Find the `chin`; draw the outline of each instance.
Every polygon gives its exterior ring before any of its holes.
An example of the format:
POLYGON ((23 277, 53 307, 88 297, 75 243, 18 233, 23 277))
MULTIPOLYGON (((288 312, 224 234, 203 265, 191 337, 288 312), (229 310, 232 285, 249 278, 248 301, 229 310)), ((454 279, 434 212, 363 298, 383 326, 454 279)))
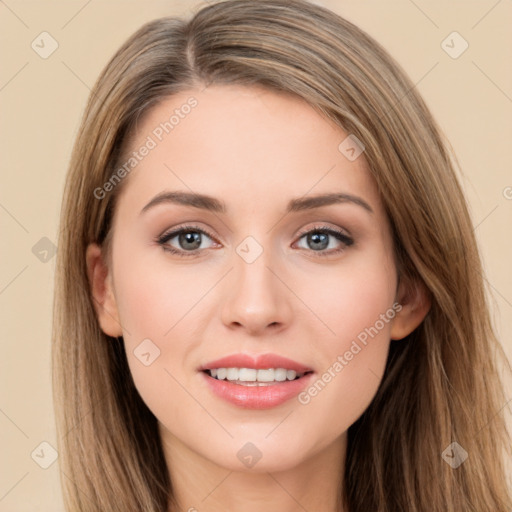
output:
POLYGON ((277 436, 275 440, 263 439, 268 432, 261 436, 254 436, 246 435, 243 440, 232 440, 222 447, 220 454, 211 454, 211 447, 205 455, 211 462, 231 471, 250 473, 256 473, 279 472, 294 469, 304 461, 306 452, 304 445, 300 440, 305 438, 300 436, 296 437, 298 443, 284 443, 277 436))

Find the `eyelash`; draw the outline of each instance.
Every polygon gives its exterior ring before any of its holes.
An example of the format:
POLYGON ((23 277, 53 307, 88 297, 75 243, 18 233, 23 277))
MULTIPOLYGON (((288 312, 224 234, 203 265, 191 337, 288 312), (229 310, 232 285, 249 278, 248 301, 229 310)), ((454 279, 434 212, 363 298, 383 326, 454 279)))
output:
MULTIPOLYGON (((156 238, 156 241, 164 250, 181 257, 189 257, 194 256, 201 250, 188 251, 178 250, 168 245, 167 242, 178 235, 190 232, 196 232, 207 235, 211 239, 215 239, 208 231, 193 225, 184 225, 168 233, 164 233, 156 238)), ((343 232, 327 226, 315 226, 314 228, 300 232, 298 236, 299 240, 308 234, 315 233, 325 233, 333 236, 345 246, 338 249, 327 251, 315 251, 311 250, 311 252, 315 252, 317 256, 322 257, 330 256, 342 252, 346 247, 350 246, 354 243, 354 240, 343 232)))

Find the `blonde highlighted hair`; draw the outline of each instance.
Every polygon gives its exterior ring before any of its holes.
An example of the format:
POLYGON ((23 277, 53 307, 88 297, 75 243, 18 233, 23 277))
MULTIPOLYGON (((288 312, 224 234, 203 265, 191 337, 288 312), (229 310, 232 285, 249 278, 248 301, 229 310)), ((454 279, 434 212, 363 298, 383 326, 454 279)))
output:
POLYGON ((90 242, 107 243, 112 232, 111 222, 117 199, 126 179, 100 201, 93 192, 107 182, 118 167, 139 117, 163 99, 179 91, 211 84, 255 84, 303 98, 315 109, 364 143, 366 161, 377 184, 393 230, 399 277, 424 283, 430 294, 433 306, 421 325, 404 340, 392 341, 384 377, 372 404, 349 430, 343 489, 338 501, 350 512, 511 512, 512 500, 505 470, 505 454, 510 454, 510 438, 503 415, 506 398, 497 370, 500 361, 511 370, 493 330, 485 295, 482 267, 467 206, 455 173, 456 161, 428 109, 406 74, 379 44, 359 28, 325 8, 300 0, 229 0, 208 5, 188 19, 162 18, 145 24, 123 44, 104 69, 91 92, 74 148, 65 185, 57 258, 52 355, 54 398, 63 489, 67 510, 84 512, 123 511, 167 512, 177 507, 157 428, 157 420, 139 396, 130 374, 122 340, 109 337, 100 330, 90 291, 85 260, 86 247, 90 242), (455 440, 470 456, 456 470, 444 461, 441 453, 455 440))

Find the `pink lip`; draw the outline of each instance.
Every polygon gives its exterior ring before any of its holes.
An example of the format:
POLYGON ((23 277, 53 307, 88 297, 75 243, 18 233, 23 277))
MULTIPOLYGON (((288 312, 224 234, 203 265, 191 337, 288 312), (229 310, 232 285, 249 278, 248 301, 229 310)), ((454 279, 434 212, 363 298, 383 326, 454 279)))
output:
POLYGON ((303 373, 313 371, 312 369, 295 361, 278 355, 269 353, 256 356, 251 356, 247 354, 233 354, 214 361, 209 362, 199 368, 200 371, 219 368, 249 368, 258 369, 281 368, 294 370, 298 373, 303 373))
POLYGON ((246 354, 234 354, 207 363, 199 368, 211 391, 219 397, 237 406, 249 409, 266 409, 280 405, 297 395, 310 383, 314 374, 311 368, 290 359, 274 354, 264 354, 253 356, 246 354), (296 380, 270 383, 263 386, 247 386, 211 377, 205 370, 218 368, 251 368, 258 369, 283 368, 302 373, 311 372, 296 380))
POLYGON ((298 379, 291 381, 275 382, 265 386, 246 386, 230 382, 226 380, 218 380, 212 377, 206 372, 202 372, 202 375, 210 389, 215 395, 239 407, 250 409, 268 409, 282 404, 299 394, 303 389, 311 383, 314 373, 309 373, 298 379))

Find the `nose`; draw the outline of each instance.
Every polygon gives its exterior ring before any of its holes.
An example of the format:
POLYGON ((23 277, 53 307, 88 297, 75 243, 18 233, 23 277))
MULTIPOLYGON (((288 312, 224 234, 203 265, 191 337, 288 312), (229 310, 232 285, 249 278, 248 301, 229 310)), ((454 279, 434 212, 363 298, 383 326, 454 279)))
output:
POLYGON ((292 314, 292 307, 291 302, 293 294, 287 286, 285 277, 270 256, 270 251, 264 250, 262 254, 250 264, 237 254, 234 255, 234 268, 226 284, 227 290, 222 309, 222 321, 228 328, 245 330, 248 334, 255 335, 263 334, 267 331, 278 332, 289 325, 292 314))

